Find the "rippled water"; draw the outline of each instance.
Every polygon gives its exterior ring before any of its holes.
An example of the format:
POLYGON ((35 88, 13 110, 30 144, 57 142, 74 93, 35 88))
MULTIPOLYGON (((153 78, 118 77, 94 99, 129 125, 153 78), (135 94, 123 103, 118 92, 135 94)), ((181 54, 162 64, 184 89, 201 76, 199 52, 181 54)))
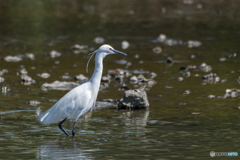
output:
MULTIPOLYGON (((1 88, 6 86, 11 90, 0 93, 0 159, 203 159, 210 158, 210 151, 221 152, 239 152, 239 98, 238 94, 240 73, 239 48, 239 14, 238 10, 239 2, 235 1, 157 1, 68 1, 57 0, 45 1, 34 1, 23 0, 19 1, 5 1, 0 3, 0 57, 1 61, 0 70, 6 69, 9 71, 0 76, 5 79, 0 83, 1 88), (152 85, 147 84, 145 89, 147 93, 150 106, 149 110, 117 110, 115 106, 98 107, 87 114, 78 121, 75 138, 70 137, 66 139, 64 135, 56 125, 44 126, 37 121, 36 114, 37 110, 46 111, 68 91, 66 90, 41 90, 42 84, 57 81, 75 82, 74 77, 80 74, 90 77, 94 68, 94 64, 91 60, 88 74, 85 70, 89 54, 102 44, 96 44, 96 37, 104 38, 104 42, 111 45, 118 50, 125 52, 129 56, 111 55, 104 59, 104 69, 103 76, 107 75, 110 70, 122 69, 130 71, 131 76, 122 80, 126 85, 133 89, 141 87, 145 84, 133 84, 129 82, 129 78, 134 75, 139 76, 141 72, 147 79, 149 73, 153 72, 157 74, 152 85), (24 67, 35 83, 25 83, 20 81, 20 72, 24 67), (86 45, 88 49, 79 53, 74 52, 69 48, 75 44, 86 45), (220 79, 219 81, 203 80, 202 77, 211 73, 216 74, 220 79), (4 58, 10 55, 21 57, 21 62, 7 62, 4 58), (53 50, 60 52, 61 56, 53 58, 48 54, 53 50), (128 49, 121 49, 122 41, 128 41, 130 45, 128 49), (45 79, 38 76, 44 72, 49 73, 50 77, 45 79), (34 53, 34 60, 26 57, 25 53, 34 53), (168 56, 174 60, 173 64, 165 63, 168 56), (157 37, 161 34, 167 35, 163 42, 157 37), (161 53, 156 53, 152 50, 156 47, 161 47, 161 53), (202 63, 209 65, 211 70, 201 68, 202 63), (41 104, 33 105, 28 104, 29 101, 37 101, 41 104), (226 93, 226 89, 236 89, 235 92, 226 93), (180 68, 189 66, 188 71, 180 70, 180 68), (72 79, 65 80, 61 76, 68 76, 72 79)), ((119 99, 123 97, 122 84, 113 80, 99 92, 98 101, 102 102, 106 99, 119 99)), ((73 125, 73 121, 67 121, 62 125, 70 134, 73 125)), ((239 157, 219 157, 223 159, 234 159, 239 157)))

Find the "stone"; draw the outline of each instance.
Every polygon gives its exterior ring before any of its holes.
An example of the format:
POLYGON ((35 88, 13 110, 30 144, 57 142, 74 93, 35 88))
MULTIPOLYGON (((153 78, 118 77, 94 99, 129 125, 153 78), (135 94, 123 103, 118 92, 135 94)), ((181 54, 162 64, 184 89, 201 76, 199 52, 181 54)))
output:
POLYGON ((138 109, 147 108, 149 107, 149 103, 148 101, 146 92, 142 90, 137 89, 135 90, 128 90, 124 92, 124 96, 122 100, 118 103, 118 109, 138 109))

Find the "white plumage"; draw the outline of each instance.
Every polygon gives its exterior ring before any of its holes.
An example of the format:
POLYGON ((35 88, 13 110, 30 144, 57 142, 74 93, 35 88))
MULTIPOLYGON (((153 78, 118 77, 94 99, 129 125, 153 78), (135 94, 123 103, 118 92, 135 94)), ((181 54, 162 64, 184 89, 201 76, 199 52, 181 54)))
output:
POLYGON ((93 74, 90 80, 75 88, 70 91, 64 96, 53 106, 45 113, 40 117, 40 122, 43 124, 47 125, 60 122, 59 124, 59 128, 68 136, 69 136, 67 132, 61 127, 61 124, 67 119, 75 119, 74 125, 73 127, 72 134, 74 137, 75 133, 75 129, 76 123, 79 118, 80 117, 90 110, 94 105, 96 101, 100 85, 102 75, 103 67, 103 59, 104 59, 106 55, 119 53, 118 54, 126 55, 127 54, 121 52, 114 49, 109 45, 102 45, 99 49, 92 53, 92 55, 89 59, 88 64, 89 62, 92 56, 96 53, 95 60, 95 69, 93 74))

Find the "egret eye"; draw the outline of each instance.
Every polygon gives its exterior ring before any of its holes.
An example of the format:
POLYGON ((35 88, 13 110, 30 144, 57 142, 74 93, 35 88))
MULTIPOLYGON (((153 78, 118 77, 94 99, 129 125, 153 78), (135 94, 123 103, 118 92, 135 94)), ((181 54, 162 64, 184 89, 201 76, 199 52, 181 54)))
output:
POLYGON ((109 48, 110 51, 114 51, 114 49, 113 48, 109 48))

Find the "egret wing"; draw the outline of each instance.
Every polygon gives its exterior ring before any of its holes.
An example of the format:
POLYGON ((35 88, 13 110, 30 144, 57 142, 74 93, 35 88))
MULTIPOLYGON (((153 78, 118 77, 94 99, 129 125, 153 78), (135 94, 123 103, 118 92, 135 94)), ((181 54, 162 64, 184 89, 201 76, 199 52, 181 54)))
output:
POLYGON ((65 118, 72 119, 76 118, 88 104, 91 98, 91 91, 86 83, 83 84, 73 89, 64 96, 53 106, 43 115, 41 116, 40 121, 41 123, 46 124, 57 123, 65 118))

